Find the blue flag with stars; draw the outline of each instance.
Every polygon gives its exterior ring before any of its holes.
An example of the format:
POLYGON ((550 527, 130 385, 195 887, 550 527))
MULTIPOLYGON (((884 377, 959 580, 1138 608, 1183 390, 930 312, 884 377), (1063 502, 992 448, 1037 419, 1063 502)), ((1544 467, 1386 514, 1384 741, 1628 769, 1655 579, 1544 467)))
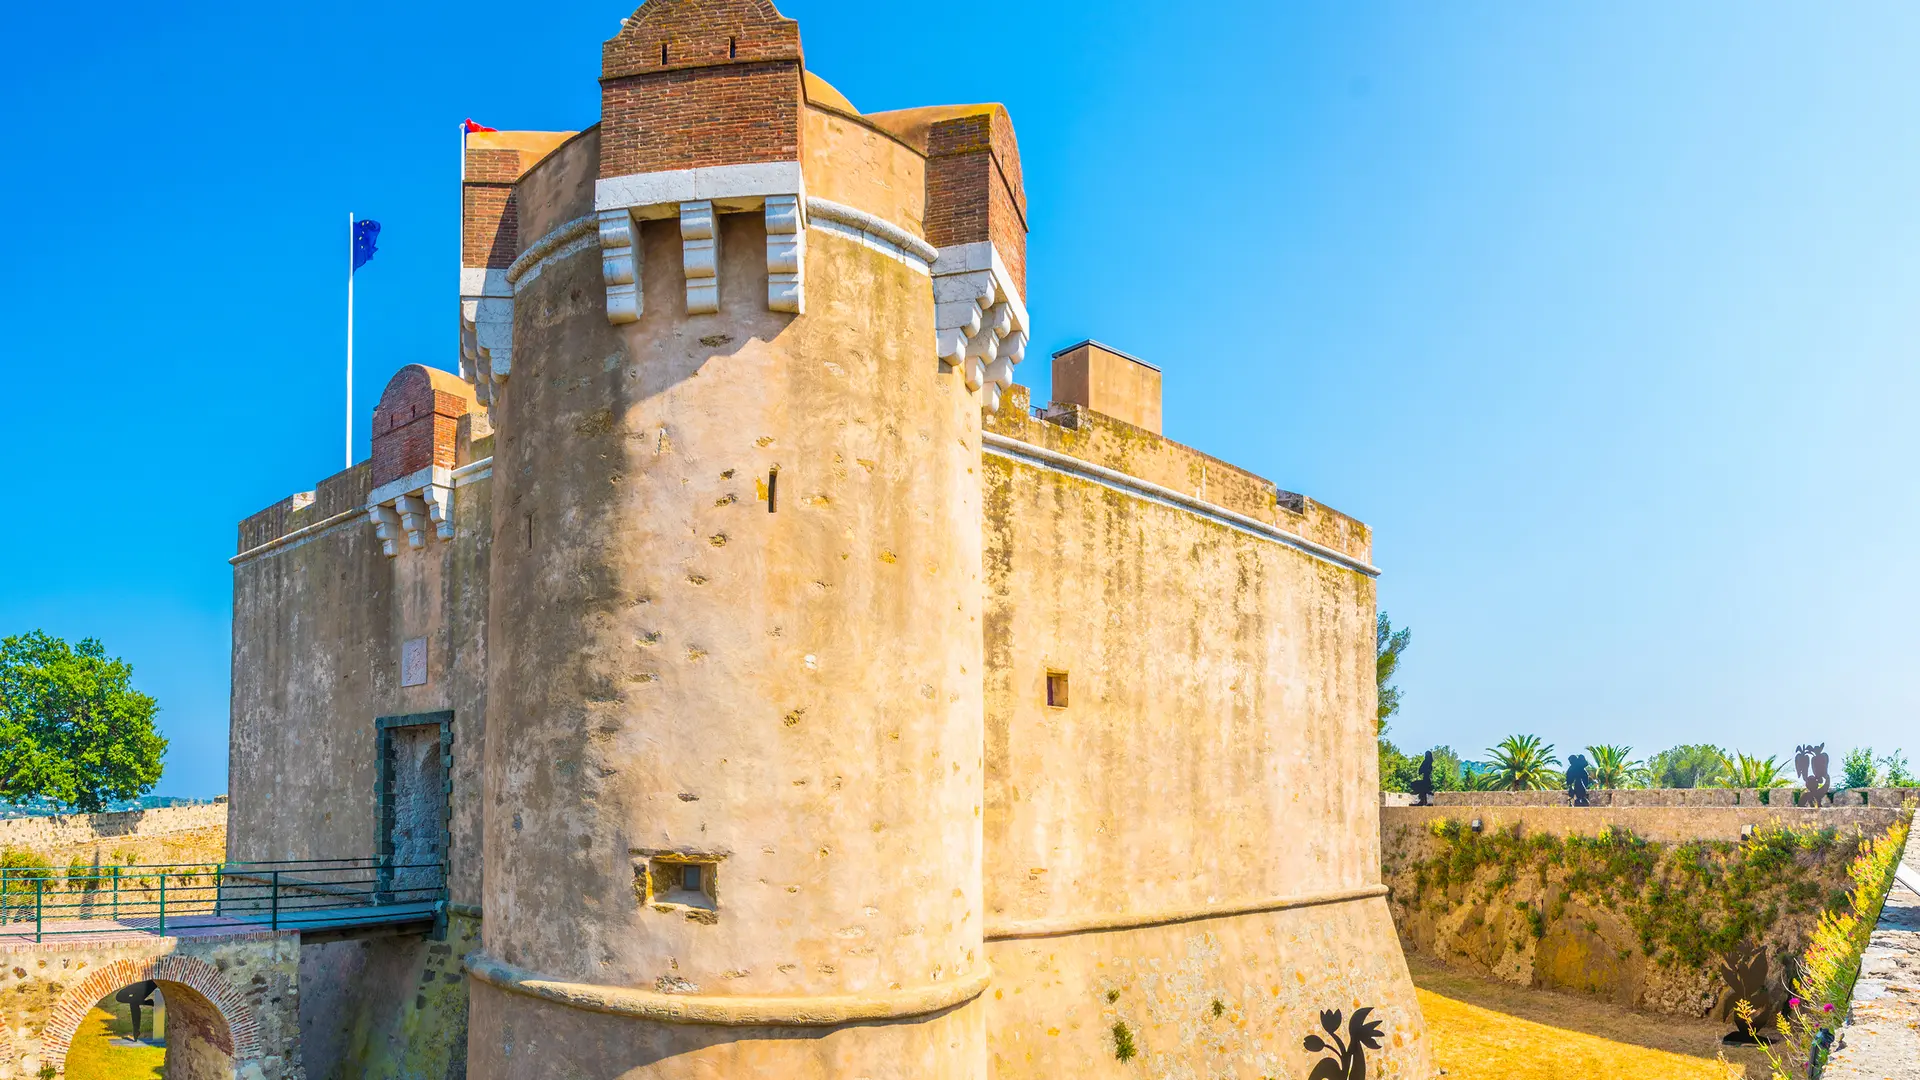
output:
POLYGON ((377 250, 376 242, 381 229, 380 222, 368 219, 354 222, 352 242, 352 267, 355 272, 371 259, 377 250))

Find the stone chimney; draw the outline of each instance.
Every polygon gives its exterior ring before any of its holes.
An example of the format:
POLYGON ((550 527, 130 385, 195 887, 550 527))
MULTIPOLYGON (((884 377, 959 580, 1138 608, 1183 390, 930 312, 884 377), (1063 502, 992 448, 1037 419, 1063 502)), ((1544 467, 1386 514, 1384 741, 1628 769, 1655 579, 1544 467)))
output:
POLYGON ((1089 339, 1053 354, 1052 397, 1054 404, 1072 403, 1157 434, 1162 432, 1161 370, 1139 359, 1089 339))

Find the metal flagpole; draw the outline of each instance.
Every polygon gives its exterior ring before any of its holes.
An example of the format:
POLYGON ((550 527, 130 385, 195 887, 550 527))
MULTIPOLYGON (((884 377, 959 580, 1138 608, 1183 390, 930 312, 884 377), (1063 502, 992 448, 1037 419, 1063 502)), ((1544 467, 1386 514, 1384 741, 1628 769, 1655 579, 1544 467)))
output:
POLYGON ((345 425, 345 467, 351 469, 353 462, 352 438, 353 434, 352 400, 353 378, 353 314, 354 240, 354 213, 349 211, 349 272, 347 318, 346 410, 345 425))

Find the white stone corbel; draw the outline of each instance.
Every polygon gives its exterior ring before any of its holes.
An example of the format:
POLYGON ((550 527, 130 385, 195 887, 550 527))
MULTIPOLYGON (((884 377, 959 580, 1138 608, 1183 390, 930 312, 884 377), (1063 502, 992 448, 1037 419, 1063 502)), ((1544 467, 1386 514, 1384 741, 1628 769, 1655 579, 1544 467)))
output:
POLYGON ((764 209, 767 237, 768 305, 771 311, 801 314, 805 309, 804 269, 806 225, 802 200, 799 195, 771 195, 766 197, 764 209))
POLYGON ((399 515, 401 526, 407 538, 409 546, 416 549, 424 548, 427 516, 426 505, 418 495, 401 495, 396 498, 394 506, 399 515))
POLYGON ((429 467, 375 489, 369 496, 368 514, 386 557, 396 557, 399 551, 399 542, 403 535, 409 548, 425 548, 429 532, 445 541, 454 537, 454 481, 452 469, 429 467))
POLYGON ((614 325, 636 322, 644 310, 643 291, 643 254, 638 225, 627 207, 598 211, 598 226, 608 321, 614 325))
POLYGON ((719 311, 718 284, 719 241, 715 207, 711 200, 682 201, 678 207, 683 250, 683 263, 686 291, 686 310, 688 314, 715 313, 719 311))
POLYGON ((968 391, 981 391, 984 410, 996 412, 1002 392, 1013 384, 1013 369, 1024 357, 1030 330, 1026 308, 1002 260, 989 241, 942 248, 933 268, 936 337, 935 350, 940 362, 959 369, 968 391))
POLYGON ((398 513, 392 505, 375 504, 369 507, 369 517, 374 526, 377 539, 381 542, 384 555, 390 558, 396 556, 398 552, 397 544, 401 534, 401 524, 398 513))
POLYGON ((464 266, 461 271, 460 334, 461 375, 476 387, 476 396, 482 404, 490 405, 511 372, 513 310, 512 289, 504 270, 464 266))
POLYGON ((798 314, 804 310, 805 233, 808 226, 807 201, 798 161, 713 166, 601 178, 595 182, 594 209, 600 223, 604 270, 607 276, 609 320, 615 323, 633 322, 641 312, 639 290, 641 271, 639 226, 642 221, 679 219, 688 314, 718 312, 719 216, 726 213, 762 212, 767 223, 768 306, 772 310, 798 314), (625 282, 627 252, 632 252, 632 300, 614 290, 625 282))

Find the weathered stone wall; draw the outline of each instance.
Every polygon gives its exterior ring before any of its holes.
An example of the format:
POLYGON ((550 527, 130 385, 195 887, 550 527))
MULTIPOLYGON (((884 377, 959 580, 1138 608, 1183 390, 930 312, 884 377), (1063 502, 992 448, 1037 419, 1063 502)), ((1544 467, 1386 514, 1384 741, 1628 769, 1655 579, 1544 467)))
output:
POLYGON ((454 1080, 465 1076, 468 1033, 468 988, 461 958, 479 946, 479 924, 476 918, 456 913, 449 916, 447 932, 442 940, 412 936, 304 945, 300 957, 300 1025, 308 1080, 454 1080))
POLYGON ((228 813, 225 803, 110 813, 9 819, 0 821, 0 849, 28 850, 58 865, 66 865, 77 859, 89 866, 131 862, 144 864, 219 863, 224 858, 228 813))
POLYGON ((1629 1007, 1683 1015, 1729 1017, 1733 1001, 1724 968, 1764 949, 1769 986, 1778 992, 1787 980, 1786 960, 1800 955, 1822 908, 1843 899, 1858 837, 1882 835, 1904 811, 1872 807, 1670 806, 1587 808, 1521 806, 1387 807, 1381 810, 1383 877, 1389 888, 1394 923, 1404 947, 1456 966, 1521 984, 1589 992, 1629 1007))
POLYGON ((36 1078, 47 1065, 63 1075, 70 1041, 93 1004, 126 986, 150 979, 158 981, 168 1004, 168 1075, 186 1080, 303 1080, 297 1004, 299 947, 296 935, 283 932, 210 937, 165 938, 141 935, 51 937, 39 944, 17 938, 0 940, 0 1080, 36 1078))
MULTIPOLYGON (((1006 1077, 1123 1070, 1115 1025, 1123 1023, 1152 1073, 1304 1076, 1314 1059, 1300 1047, 1323 1009, 1369 1007, 1388 1035, 1368 1075, 1428 1076, 1422 1021, 1384 902, 1378 892, 1373 662, 1374 582, 1365 572, 1168 504, 1120 492, 1081 474, 991 455, 983 459, 987 588, 986 891, 988 954, 996 971, 988 1018, 994 1075, 1006 1077), (1049 698, 1049 678, 1065 679, 1065 701, 1049 698)), ((1152 433, 1086 410, 1069 426, 1028 417, 1024 389, 1016 387, 989 430, 1152 481, 1328 544, 1364 565, 1369 546, 1365 527, 1306 499, 1283 502, 1271 484, 1152 433)))

